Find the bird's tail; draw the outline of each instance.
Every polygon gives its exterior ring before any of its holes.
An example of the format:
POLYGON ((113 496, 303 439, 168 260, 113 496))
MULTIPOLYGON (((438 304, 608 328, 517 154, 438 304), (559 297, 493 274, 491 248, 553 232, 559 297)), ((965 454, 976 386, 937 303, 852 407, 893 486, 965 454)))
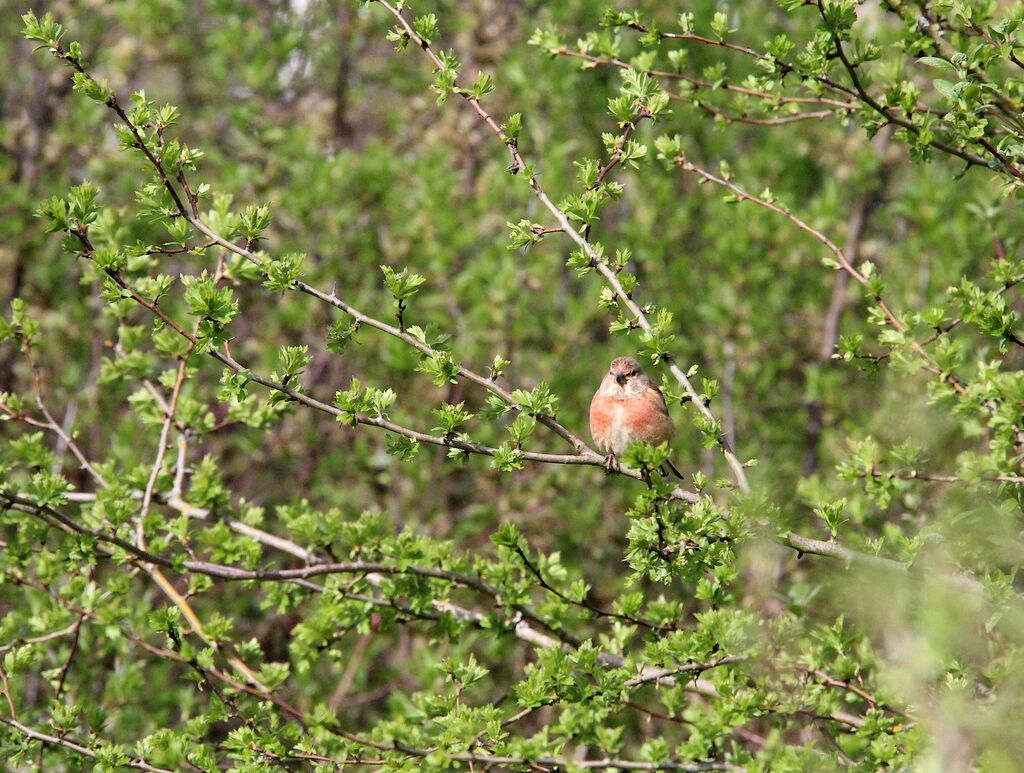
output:
POLYGON ((684 476, 680 472, 675 466, 671 460, 666 460, 665 463, 669 471, 681 480, 685 480, 684 476))

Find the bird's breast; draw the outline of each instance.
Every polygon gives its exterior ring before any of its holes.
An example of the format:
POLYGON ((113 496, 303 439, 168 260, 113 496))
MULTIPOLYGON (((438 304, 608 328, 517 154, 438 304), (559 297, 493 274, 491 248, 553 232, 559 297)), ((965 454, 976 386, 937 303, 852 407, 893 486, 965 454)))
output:
POLYGON ((603 452, 619 455, 625 450, 632 438, 628 398, 613 397, 605 395, 599 395, 592 405, 591 412, 591 428, 595 441, 603 452))

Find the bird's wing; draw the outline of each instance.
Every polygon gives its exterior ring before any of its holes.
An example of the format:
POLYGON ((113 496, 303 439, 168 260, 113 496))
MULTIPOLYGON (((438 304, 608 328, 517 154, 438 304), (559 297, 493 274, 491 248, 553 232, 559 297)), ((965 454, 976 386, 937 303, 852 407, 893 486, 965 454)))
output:
POLYGON ((674 434, 674 427, 662 393, 652 385, 637 398, 637 403, 644 403, 644 408, 640 409, 639 404, 634 411, 634 422, 636 438, 655 444, 671 440, 674 434))
POLYGON ((659 412, 667 416, 669 416, 666 402, 660 388, 652 384, 651 385, 645 396, 654 406, 659 412))

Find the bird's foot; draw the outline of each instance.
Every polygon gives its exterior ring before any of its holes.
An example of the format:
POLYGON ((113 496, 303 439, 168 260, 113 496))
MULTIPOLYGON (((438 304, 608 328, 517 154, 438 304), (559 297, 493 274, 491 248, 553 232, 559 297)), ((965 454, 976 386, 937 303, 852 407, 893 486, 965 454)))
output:
POLYGON ((618 472, 620 469, 620 465, 617 457, 614 453, 610 453, 605 457, 604 462, 607 472, 618 472))

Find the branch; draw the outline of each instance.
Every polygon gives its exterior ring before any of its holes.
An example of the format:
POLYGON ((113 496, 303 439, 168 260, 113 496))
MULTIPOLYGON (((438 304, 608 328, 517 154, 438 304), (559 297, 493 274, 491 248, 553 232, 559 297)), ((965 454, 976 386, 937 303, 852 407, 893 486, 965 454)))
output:
MULTIPOLYGON (((43 733, 27 726, 16 720, 0 716, 0 722, 12 728, 27 737, 41 742, 48 745, 63 747, 91 759, 97 759, 97 755, 93 750, 79 742, 70 739, 65 735, 56 736, 43 733)), ((175 773, 175 771, 150 765, 141 758, 131 757, 123 765, 129 768, 157 773, 175 773)))
POLYGON ((748 659, 744 656, 729 656, 706 662, 686 663, 675 667, 656 669, 646 669, 638 676, 626 681, 626 686, 638 686, 653 682, 663 682, 668 678, 686 674, 698 675, 708 670, 721 666, 744 662, 748 659))
MULTIPOLYGON (((743 770, 727 763, 712 762, 694 763, 675 762, 651 763, 607 758, 571 762, 555 758, 530 759, 506 756, 494 756, 476 752, 451 755, 452 759, 483 764, 550 766, 561 770, 572 764, 587 769, 617 768, 625 770, 670 770, 693 771, 718 770, 743 770)), ((270 691, 266 694, 240 682, 216 668, 201 669, 204 676, 212 676, 238 690, 265 699, 269 699, 305 728, 307 721, 303 713, 270 691)), ((349 732, 332 724, 327 729, 358 744, 384 751, 398 752, 417 757, 425 757, 436 752, 436 748, 422 749, 407 746, 398 742, 384 743, 349 732)), ((126 636, 136 645, 159 657, 187 664, 193 663, 177 653, 152 645, 122 629, 126 636)), ((16 577, 15 582, 29 585, 48 594, 71 611, 93 620, 101 620, 94 612, 80 608, 46 588, 16 577)), ((722 658, 713 662, 684 664, 677 669, 678 673, 694 673, 725 664, 732 659, 722 658)), ((20 724, 0 717, 1 721, 38 740, 54 743, 61 740, 39 734, 20 724)), ((641 673, 636 684, 660 680, 661 684, 672 685, 672 677, 662 675, 659 669, 646 679, 646 671, 641 673)), ((70 741, 61 745, 95 759, 95 753, 79 743, 70 741)), ((166 773, 163 769, 155 768, 140 760, 135 760, 135 764, 129 763, 129 767, 166 773)), ((614 667, 623 667, 622 659, 614 656, 618 662, 606 662, 614 667)))
MULTIPOLYGON (((878 479, 882 478, 905 481, 933 482, 947 484, 963 482, 969 482, 960 476, 952 475, 925 473, 915 470, 911 470, 904 472, 886 472, 873 468, 869 473, 862 473, 857 476, 862 479, 869 476, 878 479)), ((991 475, 989 476, 980 476, 976 480, 987 482, 1004 483, 1019 485, 1024 484, 1024 477, 1012 475, 991 475)))
MULTIPOLYGON (((919 570, 910 568, 895 560, 855 551, 845 547, 834 541, 824 541, 805 537, 790 531, 783 539, 782 543, 798 552, 798 556, 805 554, 811 554, 836 559, 848 564, 855 564, 868 568, 880 569, 905 575, 924 574, 919 570)), ((960 574, 936 575, 952 589, 960 592, 984 596, 985 588, 983 584, 967 576, 960 574)))
MULTIPOLYGON (((494 456, 500 449, 479 443, 464 441, 452 437, 428 434, 404 427, 383 417, 360 415, 355 417, 356 423, 380 428, 426 444, 456 449, 475 454, 494 456)), ((244 374, 252 381, 284 394, 297 402, 335 417, 341 417, 344 413, 341 409, 313 398, 286 385, 250 371, 229 355, 212 350, 209 354, 237 373, 244 374)), ((554 464, 598 466, 605 468, 604 458, 591 451, 575 454, 555 454, 527 451, 520 451, 523 460, 554 464)), ((694 503, 700 500, 697 494, 677 488, 673 492, 672 497, 694 503)), ((637 480, 644 480, 641 471, 625 467, 620 473, 637 480)))
MULTIPOLYGON (((493 456, 498 452, 497 448, 477 443, 464 441, 451 437, 424 433, 401 426, 383 417, 355 416, 355 423, 378 427, 423 443, 461 450, 470 453, 493 456)), ((286 395, 294 401, 337 418, 342 416, 344 412, 336 407, 315 399, 285 384, 260 375, 248 369, 228 354, 213 350, 208 354, 235 372, 246 376, 249 380, 286 395)), ((599 466, 606 469, 604 457, 584 446, 585 450, 575 454, 555 454, 527 451, 520 451, 522 458, 529 461, 557 464, 599 466)), ((120 276, 113 272, 108 272, 138 303, 161 318, 174 330, 194 346, 196 342, 195 336, 189 333, 171 320, 163 311, 134 292, 120 276)), ((699 495, 677 487, 672 494, 673 498, 695 503, 699 501, 699 495)), ((620 474, 643 481, 643 474, 640 470, 624 467, 619 470, 620 474)))
MULTIPOLYGON (((921 346, 926 346, 954 329, 963 323, 962 317, 957 317, 944 326, 937 328, 935 332, 926 339, 920 342, 921 346)), ((1005 282, 1001 288, 995 292, 1000 295, 1024 281, 1024 274, 1010 278, 1005 282)), ((886 359, 889 355, 886 353, 878 356, 878 359, 886 359)))
MULTIPOLYGON (((739 86, 729 83, 715 84, 679 72, 655 70, 641 70, 652 78, 681 81, 691 85, 698 89, 714 90, 719 89, 756 98, 763 101, 778 105, 792 104, 797 105, 827 105, 838 110, 854 110, 859 107, 858 103, 822 97, 792 97, 739 86)), ((563 47, 554 52, 559 55, 574 58, 578 58, 597 66, 608 66, 625 70, 635 69, 627 62, 614 58, 604 58, 563 47)))
POLYGON ((568 604, 587 610, 596 616, 623 620, 635 625, 655 631, 679 630, 677 626, 668 624, 657 624, 626 614, 619 613, 601 608, 584 599, 578 600, 568 596, 548 583, 539 568, 530 559, 530 558, 518 543, 512 547, 515 553, 538 582, 542 588, 568 604))
MULTIPOLYGON (((458 449, 470 453, 493 456, 498 452, 497 448, 445 436, 431 435, 403 427, 382 417, 356 416, 356 423, 378 427, 423 443, 458 449)), ((237 373, 245 375, 249 380, 284 394, 299 403, 336 417, 342 416, 343 412, 338 408, 315 399, 280 382, 258 375, 239 363, 229 354, 212 350, 207 353, 237 373)), ((546 463, 598 466, 607 469, 604 457, 599 455, 549 417, 537 416, 538 422, 546 420, 581 446, 583 450, 576 454, 554 454, 525 451, 519 451, 524 460, 546 463)), ((189 343, 189 352, 198 344, 195 334, 190 333, 172 319, 154 303, 141 296, 117 272, 106 270, 106 274, 137 303, 155 315, 169 327, 189 343)), ((333 293, 329 296, 301 282, 295 282, 303 291, 328 300, 341 308, 354 310, 335 297, 333 293)), ((699 502, 699 495, 677 487, 673 490, 672 498, 694 503, 699 502)), ((93 260, 93 248, 85 231, 74 231, 83 245, 83 257, 93 260)), ((645 480, 642 471, 622 466, 617 472, 640 481, 645 480)), ((486 381, 492 389, 508 395, 508 399, 512 402, 512 395, 492 381, 473 373, 474 380, 486 381)), ((373 320, 380 326, 405 340, 405 332, 373 320)), ((409 336, 418 348, 435 351, 409 336)), ((359 315, 364 320, 371 320, 364 315, 359 315)))
MULTIPOLYGON (((827 110, 820 111, 802 112, 769 118, 751 117, 745 114, 730 114, 700 100, 693 100, 692 103, 697 107, 712 116, 720 119, 727 123, 741 123, 759 126, 772 127, 787 125, 807 120, 820 120, 834 116, 834 112, 827 110)), ((670 93, 670 98, 682 101, 689 101, 670 93)))
MULTIPOLYGON (((309 578, 323 575, 352 573, 363 574, 372 585, 380 586, 383 574, 413 574, 447 581, 480 591, 492 597, 497 606, 511 608, 517 616, 506 622, 519 638, 544 647, 578 646, 579 640, 556 625, 546 622, 527 605, 504 603, 502 591, 481 579, 458 573, 419 567, 402 568, 380 563, 356 562, 320 564, 294 569, 270 570, 245 570, 230 566, 201 561, 189 560, 180 563, 142 548, 128 541, 100 530, 82 526, 69 516, 49 505, 39 505, 26 498, 0 490, 0 498, 6 501, 11 509, 38 516, 47 522, 56 522, 65 531, 91 537, 120 549, 137 560, 154 567, 151 575, 180 608, 184 602, 183 612, 199 636, 216 649, 219 645, 207 639, 202 625, 189 605, 155 567, 204 575, 226 581, 290 581, 316 593, 324 592, 322 586, 309 582, 309 578), (530 623, 547 629, 559 639, 553 638, 534 629, 530 623)), ((433 606, 440 611, 452 613, 459 619, 484 627, 488 623, 484 614, 463 608, 446 601, 433 601, 433 606)), ((266 691, 247 667, 235 663, 233 658, 232 663, 259 687, 266 691)))
MULTIPOLYGON (((690 771, 694 773, 701 771, 728 770, 741 771, 745 768, 724 762, 704 762, 696 763, 669 761, 661 762, 636 761, 608 758, 585 760, 573 760, 551 757, 534 758, 491 755, 476 753, 456 753, 446 755, 448 759, 482 765, 512 765, 536 768, 541 765, 543 769, 553 768, 558 771, 578 769, 609 769, 647 771, 690 771)), ((417 757, 428 757, 438 749, 422 749, 408 746, 396 741, 385 743, 344 731, 341 736, 360 744, 383 751, 395 751, 417 757)))

